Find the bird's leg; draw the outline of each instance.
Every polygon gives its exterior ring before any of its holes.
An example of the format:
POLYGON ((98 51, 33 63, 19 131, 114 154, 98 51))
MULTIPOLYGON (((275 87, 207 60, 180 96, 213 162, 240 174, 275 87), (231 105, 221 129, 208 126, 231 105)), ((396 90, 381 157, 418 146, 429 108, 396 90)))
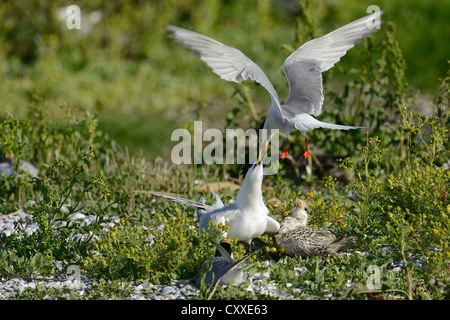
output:
POLYGON ((283 154, 279 157, 282 159, 283 159, 288 156, 288 153, 287 148, 289 143, 289 139, 287 137, 286 142, 285 148, 283 154))
POLYGON ((251 245, 252 241, 251 240, 248 244, 247 249, 247 254, 250 254, 252 250, 251 249, 251 245))
POLYGON ((305 158, 305 159, 309 157, 310 157, 310 153, 308 147, 308 141, 306 135, 305 138, 306 150, 303 155, 305 158))

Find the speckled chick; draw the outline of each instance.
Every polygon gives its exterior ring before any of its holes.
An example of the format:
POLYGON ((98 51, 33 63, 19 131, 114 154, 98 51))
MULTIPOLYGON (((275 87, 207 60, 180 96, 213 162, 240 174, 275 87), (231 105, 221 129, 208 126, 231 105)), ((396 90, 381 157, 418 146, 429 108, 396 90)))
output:
POLYGON ((282 221, 279 232, 274 238, 278 241, 286 254, 292 256, 316 256, 333 255, 341 251, 352 248, 356 245, 353 237, 342 237, 337 239, 331 232, 324 228, 311 228, 307 227, 308 215, 306 201, 299 200, 294 203, 294 207, 286 218, 282 221))

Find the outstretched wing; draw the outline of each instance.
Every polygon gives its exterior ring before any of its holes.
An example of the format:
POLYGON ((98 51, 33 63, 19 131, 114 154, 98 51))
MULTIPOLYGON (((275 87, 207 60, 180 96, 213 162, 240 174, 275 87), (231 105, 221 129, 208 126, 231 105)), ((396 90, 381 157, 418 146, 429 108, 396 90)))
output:
POLYGON ((192 31, 171 25, 165 27, 171 32, 170 37, 190 50, 208 65, 218 75, 225 80, 239 83, 250 78, 252 80, 258 83, 268 91, 272 100, 272 105, 275 104, 280 108, 280 104, 278 96, 270 81, 260 67, 239 50, 235 48, 226 45, 213 39, 192 31))
POLYGON ((324 99, 322 83, 322 72, 327 71, 335 65, 346 52, 378 29, 373 26, 373 20, 378 19, 386 11, 379 11, 352 22, 325 35, 307 42, 289 56, 285 61, 283 66, 289 85, 290 91, 288 99, 282 108, 283 114, 291 119, 297 114, 302 113, 312 114, 316 116, 320 114, 324 99))

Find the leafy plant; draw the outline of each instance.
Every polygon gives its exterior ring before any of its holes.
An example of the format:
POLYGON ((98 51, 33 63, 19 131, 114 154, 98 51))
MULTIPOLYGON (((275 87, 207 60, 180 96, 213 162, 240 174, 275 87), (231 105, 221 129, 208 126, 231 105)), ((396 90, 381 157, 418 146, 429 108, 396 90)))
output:
MULTIPOLYGON (((187 278, 196 276, 203 262, 213 255, 211 245, 204 235, 200 238, 197 233, 197 228, 191 225, 191 220, 177 208, 173 215, 169 217, 157 214, 151 226, 136 226, 122 218, 117 225, 95 242, 95 250, 80 262, 87 274, 106 276, 113 279, 128 280, 142 280, 147 279, 159 283, 171 283, 173 279, 187 278)), ((212 236, 209 232, 208 236, 212 236)))
POLYGON ((111 190, 104 183, 101 176, 93 177, 86 176, 90 161, 94 157, 93 148, 80 151, 80 158, 77 162, 70 165, 61 160, 47 167, 44 178, 34 178, 33 187, 39 199, 37 203, 29 205, 25 209, 32 217, 37 226, 36 230, 31 233, 25 232, 26 224, 16 223, 16 231, 8 237, 2 234, 2 247, 7 248, 14 247, 19 255, 30 257, 37 253, 51 256, 55 259, 64 260, 69 264, 74 263, 88 251, 92 238, 99 232, 108 208, 115 203, 125 203, 119 194, 112 200, 111 190), (82 208, 96 216, 93 223, 86 226, 82 226, 72 221, 69 217, 82 208), (100 199, 95 205, 86 207, 86 198, 87 194, 96 196, 100 199), (66 206, 70 195, 74 205, 66 206))

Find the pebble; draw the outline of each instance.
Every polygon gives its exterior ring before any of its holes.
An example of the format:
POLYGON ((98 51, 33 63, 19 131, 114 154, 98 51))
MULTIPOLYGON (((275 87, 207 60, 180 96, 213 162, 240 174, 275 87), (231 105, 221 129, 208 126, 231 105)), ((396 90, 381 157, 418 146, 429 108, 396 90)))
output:
POLYGON ((176 292, 176 289, 171 286, 166 286, 168 287, 165 287, 161 290, 160 295, 166 296, 164 295, 172 294, 176 292))
POLYGON ((70 219, 73 221, 79 220, 83 220, 86 219, 86 215, 82 213, 78 212, 76 213, 74 213, 69 216, 69 220, 70 219))
POLYGON ((308 269, 306 267, 302 266, 303 267, 294 267, 295 276, 296 275, 298 275, 300 273, 308 272, 308 269))
POLYGON ((30 235, 34 233, 34 231, 35 233, 38 227, 38 224, 37 223, 33 223, 29 225, 25 228, 25 233, 28 235, 30 235))
MULTIPOLYGON (((33 177, 38 177, 39 171, 36 167, 29 162, 20 160, 19 163, 19 172, 23 171, 27 172, 33 177)), ((0 162, 0 174, 11 175, 15 174, 14 173, 13 167, 12 163, 8 162, 0 162)), ((19 178, 23 174, 18 174, 19 178)))

